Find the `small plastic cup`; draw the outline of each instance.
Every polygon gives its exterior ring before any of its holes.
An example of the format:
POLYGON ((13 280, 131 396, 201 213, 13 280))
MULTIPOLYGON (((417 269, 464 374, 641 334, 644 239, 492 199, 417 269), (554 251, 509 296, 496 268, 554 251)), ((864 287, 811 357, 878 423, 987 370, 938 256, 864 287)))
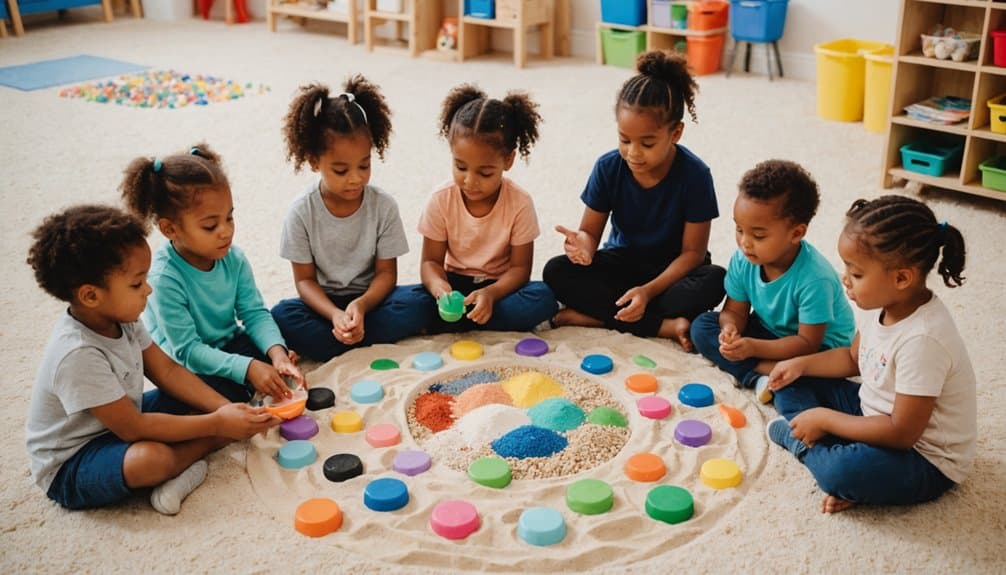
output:
POLYGON ((464 295, 457 291, 453 291, 437 299, 439 315, 444 321, 453 323, 459 321, 465 312, 464 299, 464 295))

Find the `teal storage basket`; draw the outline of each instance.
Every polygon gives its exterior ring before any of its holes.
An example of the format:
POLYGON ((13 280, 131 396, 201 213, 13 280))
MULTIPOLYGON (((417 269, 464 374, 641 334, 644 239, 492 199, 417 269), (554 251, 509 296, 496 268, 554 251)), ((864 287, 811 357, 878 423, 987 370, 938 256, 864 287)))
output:
POLYGON ((903 169, 935 177, 939 177, 949 171, 958 170, 960 167, 963 149, 963 141, 950 141, 920 140, 903 145, 900 149, 902 159, 903 169))

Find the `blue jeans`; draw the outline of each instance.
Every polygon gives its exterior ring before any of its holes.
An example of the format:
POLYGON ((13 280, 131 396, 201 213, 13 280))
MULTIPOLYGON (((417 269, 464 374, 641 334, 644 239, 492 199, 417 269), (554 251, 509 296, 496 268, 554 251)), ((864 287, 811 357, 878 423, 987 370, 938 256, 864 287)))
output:
MULTIPOLYGON (((822 491, 850 502, 872 504, 912 504, 936 499, 955 484, 914 449, 902 450, 875 446, 829 436, 822 439, 804 453, 800 460, 811 472, 822 491)), ((777 409, 788 421, 809 408, 824 407, 852 415, 862 416, 859 397, 859 384, 846 380, 804 377, 775 392, 774 402, 777 409)))
MULTIPOLYGON (((437 314, 434 302, 434 314, 428 329, 429 333, 453 333, 477 330, 510 331, 530 331, 539 324, 552 318, 558 312, 558 304, 550 288, 541 281, 530 281, 518 290, 495 302, 491 318, 484 324, 477 324, 465 316, 456 322, 446 322, 437 314)), ((476 282, 473 277, 447 272, 447 278, 453 289, 467 296, 471 292, 491 285, 495 280, 476 282)))
MULTIPOLYGON (((696 351, 711 361, 719 368, 735 377, 741 387, 750 389, 755 387, 755 383, 760 374, 754 371, 761 359, 753 357, 737 361, 728 360, 721 355, 719 349, 719 337, 720 333, 719 312, 706 312, 695 318, 691 325, 690 336, 696 351)), ((742 336, 766 340, 774 340, 779 338, 761 324, 756 314, 751 314, 742 336)))
MULTIPOLYGON (((436 303, 421 284, 396 287, 378 307, 367 313, 364 319, 364 339, 355 345, 347 345, 337 340, 332 332, 332 321, 313 310, 300 298, 282 300, 272 308, 272 314, 290 348, 313 360, 325 362, 353 348, 383 343, 393 343, 419 333, 428 323, 436 312, 436 303)), ((358 295, 330 296, 332 303, 343 310, 358 295)))
MULTIPOLYGON (((134 491, 127 486, 123 474, 123 464, 126 452, 130 445, 111 432, 107 432, 89 441, 69 459, 62 464, 47 492, 47 496, 64 507, 72 510, 103 507, 130 497, 134 491)), ((166 411, 174 404, 161 402, 165 395, 154 390, 144 393, 142 403, 142 412, 160 412, 177 414, 182 412, 166 411)))

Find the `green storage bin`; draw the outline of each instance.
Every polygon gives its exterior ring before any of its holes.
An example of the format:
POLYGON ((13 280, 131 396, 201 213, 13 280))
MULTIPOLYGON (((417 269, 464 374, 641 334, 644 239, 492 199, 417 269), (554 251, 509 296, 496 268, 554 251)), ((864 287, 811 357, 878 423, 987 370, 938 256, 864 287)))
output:
POLYGON ((1002 156, 998 156, 988 159, 981 163, 979 167, 982 173, 982 186, 988 188, 1000 191, 1006 192, 1006 157, 1002 156))
POLYGON ((603 60, 605 64, 631 69, 635 67, 636 56, 645 51, 646 43, 645 31, 629 31, 606 28, 601 28, 601 39, 603 60))

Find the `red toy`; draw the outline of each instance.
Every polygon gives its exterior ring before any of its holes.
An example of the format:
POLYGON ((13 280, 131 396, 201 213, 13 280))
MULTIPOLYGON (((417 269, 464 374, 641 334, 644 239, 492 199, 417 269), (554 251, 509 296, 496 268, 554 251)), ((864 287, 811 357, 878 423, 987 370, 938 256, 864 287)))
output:
MULTIPOLYGON (((241 23, 245 23, 249 21, 249 17, 247 11, 246 0, 224 0, 227 2, 233 2, 234 9, 236 14, 236 22, 241 23)), ((211 8, 214 0, 199 0, 198 3, 200 13, 204 20, 208 20, 211 8)), ((228 18, 228 23, 230 23, 230 18, 228 18)))

